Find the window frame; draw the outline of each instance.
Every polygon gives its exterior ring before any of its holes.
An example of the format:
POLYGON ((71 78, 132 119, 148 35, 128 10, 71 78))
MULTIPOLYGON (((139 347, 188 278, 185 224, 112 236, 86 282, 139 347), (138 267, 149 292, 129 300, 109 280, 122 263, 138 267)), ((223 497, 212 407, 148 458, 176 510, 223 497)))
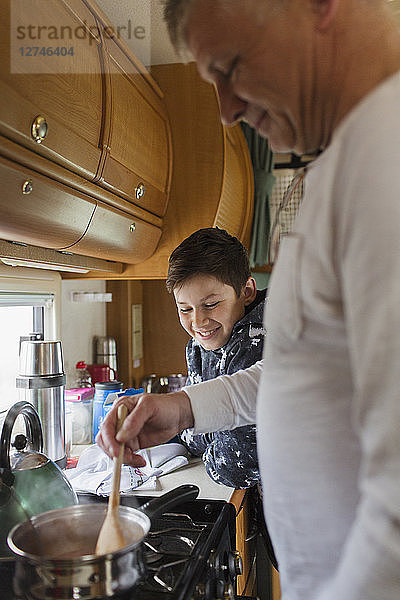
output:
MULTIPOLYGON (((39 333, 43 332, 45 341, 60 340, 61 326, 61 301, 62 295, 61 284, 62 280, 59 272, 33 269, 22 267, 13 267, 0 264, 0 295, 8 294, 17 296, 32 295, 32 304, 29 303, 29 297, 27 304, 20 298, 15 299, 15 306, 19 305, 32 306, 32 330, 25 333, 39 333), (48 296, 51 295, 51 302, 46 301, 42 305, 40 296, 48 296)), ((0 406, 0 430, 2 419, 9 406, 5 403, 0 406)), ((7 301, 2 297, 2 306, 7 306, 7 301)), ((8 306, 13 306, 12 300, 8 306)), ((19 374, 15 373, 15 378, 19 374)))
POLYGON ((38 307, 34 307, 33 325, 41 323, 44 333, 44 340, 56 340, 60 339, 61 327, 61 299, 62 295, 61 288, 61 275, 56 271, 49 271, 19 267, 12 267, 0 264, 0 293, 4 292, 21 294, 22 293, 53 294, 53 301, 51 306, 38 307))

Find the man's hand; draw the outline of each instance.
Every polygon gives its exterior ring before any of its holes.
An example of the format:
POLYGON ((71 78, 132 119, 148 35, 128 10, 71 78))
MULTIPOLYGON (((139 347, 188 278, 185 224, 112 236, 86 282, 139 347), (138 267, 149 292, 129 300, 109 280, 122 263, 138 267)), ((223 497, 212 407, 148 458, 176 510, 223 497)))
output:
POLYGON ((124 396, 117 401, 107 415, 96 437, 96 442, 109 457, 118 457, 119 449, 119 443, 125 442, 124 464, 136 467, 141 467, 145 465, 144 459, 135 453, 137 450, 167 442, 184 429, 193 426, 194 420, 189 398, 185 392, 181 391, 167 394, 144 394, 132 396, 124 396), (128 414, 120 430, 116 436, 117 406, 122 403, 128 407, 128 414))

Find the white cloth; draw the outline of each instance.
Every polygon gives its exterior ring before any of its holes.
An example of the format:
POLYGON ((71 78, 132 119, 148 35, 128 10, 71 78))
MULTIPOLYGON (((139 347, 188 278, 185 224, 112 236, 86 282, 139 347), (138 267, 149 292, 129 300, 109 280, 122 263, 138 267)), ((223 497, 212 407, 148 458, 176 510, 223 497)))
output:
MULTIPOLYGON (((121 470, 120 490, 122 494, 129 494, 139 487, 143 489, 154 489, 156 484, 156 478, 166 474, 188 463, 188 453, 183 445, 176 443, 168 443, 142 450, 138 452, 146 461, 146 466, 141 468, 134 468, 123 464, 121 470)), ((111 492, 113 461, 95 444, 85 449, 79 458, 76 468, 66 470, 65 473, 76 492, 88 492, 102 496, 108 496, 111 492)))
MULTIPOLYGON (((280 568, 283 600, 400 600, 400 189, 399 164, 400 132, 400 73, 384 82, 351 111, 336 130, 332 142, 311 167, 305 179, 305 196, 291 235, 283 240, 270 284, 265 320, 267 335, 257 405, 258 447, 264 494, 264 510, 280 568)), ((217 386, 210 383, 187 388, 196 418, 196 430, 204 431, 213 421, 215 427, 238 426, 254 420, 254 382, 261 371, 259 366, 220 380, 217 386), (246 402, 241 395, 247 389, 246 402)))

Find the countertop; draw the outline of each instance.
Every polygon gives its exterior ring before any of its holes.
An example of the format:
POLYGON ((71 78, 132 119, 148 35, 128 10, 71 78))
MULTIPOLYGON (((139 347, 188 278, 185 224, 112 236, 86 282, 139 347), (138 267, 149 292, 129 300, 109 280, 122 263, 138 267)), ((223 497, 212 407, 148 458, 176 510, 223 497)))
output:
MULTIPOLYGON (((194 484, 198 486, 200 490, 199 497, 201 499, 224 500, 229 502, 235 490, 229 487, 215 483, 206 472, 204 464, 200 458, 190 458, 188 464, 172 472, 157 478, 157 485, 155 489, 146 489, 141 491, 140 488, 135 489, 135 495, 152 496, 157 496, 162 494, 171 489, 183 484, 194 484)), ((73 446, 72 456, 78 456, 88 446, 73 446)))

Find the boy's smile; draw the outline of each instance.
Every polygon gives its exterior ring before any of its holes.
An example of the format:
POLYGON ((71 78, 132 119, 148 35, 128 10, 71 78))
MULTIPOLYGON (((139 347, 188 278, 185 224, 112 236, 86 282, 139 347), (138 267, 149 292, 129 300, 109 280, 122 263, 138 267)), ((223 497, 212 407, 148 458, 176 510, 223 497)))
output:
POLYGON ((234 326, 245 314, 245 307, 254 300, 256 293, 255 281, 251 277, 242 289, 240 296, 238 297, 233 287, 220 281, 212 275, 198 274, 191 277, 173 291, 181 324, 190 336, 197 340, 205 350, 217 350, 226 344, 230 337, 234 326))

